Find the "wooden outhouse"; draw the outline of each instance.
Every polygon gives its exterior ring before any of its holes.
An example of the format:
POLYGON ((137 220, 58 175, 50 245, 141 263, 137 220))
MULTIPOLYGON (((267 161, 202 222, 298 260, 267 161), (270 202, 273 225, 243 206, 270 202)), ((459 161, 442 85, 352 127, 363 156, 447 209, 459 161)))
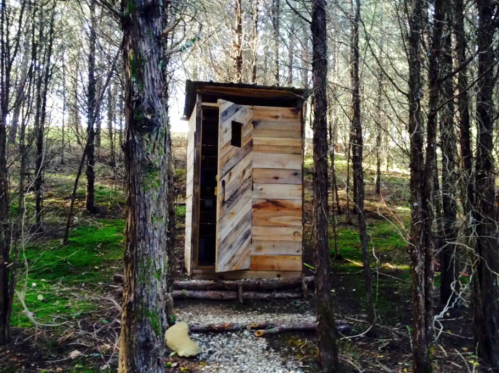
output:
POLYGON ((302 115, 303 89, 271 87, 243 84, 187 81, 184 117, 188 121, 186 197, 185 264, 188 273, 197 278, 263 278, 300 276, 302 271, 303 217, 303 134, 302 115))

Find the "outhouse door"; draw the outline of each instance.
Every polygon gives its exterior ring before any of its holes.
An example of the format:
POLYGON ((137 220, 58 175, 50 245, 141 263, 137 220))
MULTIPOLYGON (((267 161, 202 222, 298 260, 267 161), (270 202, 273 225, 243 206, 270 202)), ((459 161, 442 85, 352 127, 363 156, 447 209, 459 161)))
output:
POLYGON ((219 131, 217 201, 217 211, 216 272, 223 272, 250 269, 252 212, 252 180, 253 158, 253 111, 250 107, 236 104, 223 100, 219 100, 219 131))

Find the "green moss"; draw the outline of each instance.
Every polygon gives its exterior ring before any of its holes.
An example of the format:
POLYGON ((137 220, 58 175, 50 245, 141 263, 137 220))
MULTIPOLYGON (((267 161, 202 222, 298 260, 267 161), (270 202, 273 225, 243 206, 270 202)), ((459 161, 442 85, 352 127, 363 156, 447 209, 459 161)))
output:
MULTIPOLYGON (((29 267, 25 299, 26 305, 37 321, 48 324, 59 324, 65 320, 70 320, 91 312, 96 308, 95 303, 84 297, 79 298, 75 296, 79 289, 87 290, 88 287, 101 282, 108 282, 122 258, 124 249, 124 238, 123 234, 125 222, 121 219, 115 220, 99 220, 90 226, 79 226, 72 232, 68 245, 61 245, 60 240, 50 240, 42 244, 31 245, 26 247, 24 253, 29 267)), ((31 323, 23 312, 23 308, 20 301, 16 298, 13 308, 12 325, 22 327, 31 327, 31 323)), ((23 290, 26 273, 21 271, 18 286, 19 290, 23 290)))
POLYGON ((185 205, 183 206, 176 206, 175 209, 176 217, 179 218, 185 218, 186 214, 186 207, 185 205))

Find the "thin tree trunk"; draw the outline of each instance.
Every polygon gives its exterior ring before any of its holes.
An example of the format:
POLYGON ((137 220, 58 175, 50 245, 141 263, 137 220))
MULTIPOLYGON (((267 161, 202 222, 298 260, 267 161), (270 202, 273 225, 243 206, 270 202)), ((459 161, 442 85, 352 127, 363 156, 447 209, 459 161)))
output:
POLYGON ((20 15, 18 19, 18 25, 12 25, 11 22, 14 18, 9 17, 6 0, 0 0, 0 115, 0 346, 10 342, 10 318, 13 300, 11 287, 15 284, 15 274, 12 267, 16 267, 12 261, 12 255, 17 256, 11 252, 10 202, 9 195, 9 179, 7 161, 7 120, 9 113, 12 65, 11 61, 15 61, 17 50, 14 46, 20 42, 21 34, 21 25, 24 20, 23 15, 28 2, 20 1, 20 15), (12 32, 13 28, 17 28, 17 32, 12 32))
MULTIPOLYGON (((7 159, 7 118, 9 110, 10 72, 10 67, 6 58, 9 45, 6 36, 8 32, 9 24, 6 11, 1 11, 0 14, 0 256, 0 346, 6 344, 10 339, 10 334, 9 305, 12 301, 9 297, 9 275, 10 269, 7 265, 10 261, 10 238, 8 229, 10 222, 9 180, 8 176, 7 159)), ((2 9, 6 9, 6 1, 2 0, 1 5, 2 9)))
POLYGON ((330 263, 328 239, 328 193, 327 130, 327 45, 326 4, 325 0, 314 0, 312 4, 312 23, 311 27, 313 44, 313 77, 314 99, 313 148, 314 171, 313 194, 313 218, 315 276, 316 308, 318 327, 318 337, 319 357, 323 373, 330 373, 335 371, 338 365, 338 353, 334 312, 331 294, 331 286, 330 263))
POLYGON ((366 290, 366 305, 368 317, 368 322, 373 327, 375 323, 375 313, 372 292, 371 261, 367 240, 366 223, 364 212, 364 200, 365 196, 363 168, 363 135, 361 117, 361 106, 360 87, 359 66, 360 62, 359 43, 359 24, 361 20, 360 9, 360 0, 356 0, 352 29, 351 51, 352 55, 351 76, 352 82, 352 104, 353 117, 352 124, 353 152, 352 162, 355 184, 354 194, 356 197, 356 207, 358 219, 360 243, 362 248, 364 273, 364 279, 366 290))
POLYGON ((66 80, 66 73, 65 54, 63 54, 62 59, 62 80, 63 102, 62 117, 61 140, 61 164, 63 165, 65 162, 64 156, 65 146, 65 135, 66 125, 65 120, 66 122, 67 100, 67 95, 66 91, 67 87, 66 80))
POLYGON ((293 39, 295 36, 295 25, 294 27, 295 20, 291 18, 291 23, 289 27, 288 40, 288 68, 287 85, 292 87, 293 83, 293 73, 294 55, 295 51, 294 50, 294 43, 293 39))
POLYGON ((167 260, 169 199, 169 164, 170 160, 167 93, 168 88, 161 71, 158 67, 165 55, 161 38, 164 8, 160 0, 135 0, 133 9, 123 23, 124 35, 124 56, 126 71, 126 138, 124 146, 125 159, 127 207, 126 248, 124 260, 124 288, 120 343, 119 373, 163 373, 165 369, 166 348, 164 342, 164 334, 167 327, 167 275, 170 265, 167 260))
POLYGON ((478 18, 477 43, 478 53, 478 70, 476 115, 478 130, 475 184, 476 188, 476 198, 474 216, 476 235, 476 245, 475 274, 473 279, 474 303, 474 320, 475 342, 478 346, 478 355, 488 364, 494 368, 499 368, 499 302, 499 293, 497 277, 499 270, 499 258, 497 224, 495 217, 495 185, 493 152, 494 108, 493 94, 494 88, 494 52, 493 45, 496 21, 493 16, 497 9, 497 4, 491 0, 477 0, 478 18))
POLYGON ((258 45, 258 27, 259 13, 258 15, 259 9, 259 0, 255 0, 253 8, 253 17, 252 40, 253 55, 252 68, 252 83, 255 84, 257 83, 257 55, 258 45))
POLYGON ((242 46, 243 34, 242 11, 242 7, 241 0, 235 0, 235 16, 236 20, 235 31, 234 50, 235 76, 235 81, 241 84, 242 80, 243 61, 242 52, 243 54, 242 46))
MULTIPOLYGON (((378 76, 377 80, 378 86, 377 98, 376 111, 377 118, 376 135, 376 176, 375 193, 379 195, 381 194, 381 167, 383 150, 382 138, 383 140, 383 115, 382 110, 383 92, 384 75, 380 67, 378 72, 378 76)), ((382 59, 380 56, 380 63, 382 63, 382 59)))
MULTIPOLYGON (((468 85, 468 68, 464 66, 458 74, 458 88, 459 92, 458 98, 459 127, 460 137, 459 139, 462 164, 462 168, 461 185, 463 185, 462 192, 462 201, 464 213, 468 221, 470 221, 472 208, 474 201, 473 157, 472 151, 470 121, 470 115, 468 85)), ((454 32, 456 43, 457 65, 460 66, 465 64, 467 44, 464 25, 465 11, 464 0, 454 0, 453 2, 455 9, 455 13, 454 32)))
MULTIPOLYGON (((457 181, 457 170, 456 157, 457 153, 456 144, 457 141, 454 126, 454 104, 453 100, 454 92, 454 86, 453 79, 450 78, 443 82, 443 100, 449 102, 444 106, 440 122, 440 126, 442 150, 442 197, 443 215, 442 222, 443 228, 444 244, 440 250, 441 270, 441 303, 446 304, 449 300, 454 301, 459 290, 459 266, 457 246, 455 244, 457 237, 456 227, 457 213, 457 203, 456 203, 458 191, 456 187, 457 181)), ((450 74, 453 69, 452 42, 452 29, 449 29, 445 36, 444 40, 442 64, 442 71, 444 75, 450 74)), ((453 20, 451 4, 446 0, 446 24, 450 26, 453 20)))
POLYGON ((280 68, 279 57, 280 23, 280 0, 272 0, 272 16, 273 32, 274 64, 274 85, 278 87, 280 84, 280 68))
POLYGON ((114 107, 115 103, 114 100, 116 96, 116 85, 108 86, 108 103, 107 107, 108 123, 108 135, 110 143, 109 145, 110 151, 110 166, 114 168, 116 166, 116 162, 114 142, 114 135, 113 126, 115 119, 115 112, 114 107))
POLYGON ((347 154, 347 171, 346 186, 345 190, 346 194, 346 222, 347 224, 351 224, 351 220, 350 199, 350 171, 351 149, 351 136, 348 137, 347 154))
MULTIPOLYGON (((16 104, 14 108, 9 130, 9 138, 8 140, 10 144, 14 144, 15 142, 19 125, 19 119, 25 96, 26 83, 28 78, 28 73, 30 65, 30 60, 31 54, 28 52, 31 40, 30 35, 31 29, 28 22, 26 22, 24 36, 24 41, 22 49, 23 53, 19 83, 16 91, 15 98, 16 104)), ((29 20, 31 7, 28 3, 26 6, 26 12, 29 20)))
POLYGON ((410 150, 410 187, 411 197, 410 201, 411 211, 411 229, 409 253, 411 261, 412 287, 413 331, 412 335, 414 368, 414 373, 432 373, 432 368, 427 337, 426 318, 426 303, 425 292, 426 288, 424 234, 421 223, 424 218, 424 212, 422 208, 422 186, 424 182, 423 173, 423 127, 421 121, 421 98, 422 94, 421 71, 421 46, 423 27, 423 0, 414 0, 406 4, 410 11, 408 15, 409 27, 408 42, 409 82, 409 116, 410 150))
POLYGON ((97 112, 96 103, 96 85, 97 83, 95 74, 96 54, 96 41, 97 37, 96 30, 96 24, 97 24, 95 11, 96 5, 96 0, 91 0, 90 5, 90 33, 88 59, 88 80, 87 103, 87 134, 88 144, 85 148, 87 161, 86 168, 87 187, 86 196, 86 210, 91 213, 96 213, 97 209, 95 205, 95 131, 94 127, 95 125, 97 112))

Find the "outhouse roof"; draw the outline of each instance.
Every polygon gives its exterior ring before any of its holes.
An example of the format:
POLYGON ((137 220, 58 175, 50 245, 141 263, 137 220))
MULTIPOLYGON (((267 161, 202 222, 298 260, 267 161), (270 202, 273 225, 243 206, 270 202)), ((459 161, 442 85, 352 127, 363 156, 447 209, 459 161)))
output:
POLYGON ((184 118, 189 119, 196 103, 196 94, 203 94, 203 102, 215 102, 219 99, 225 99, 238 104, 247 105, 273 106, 280 107, 294 107, 306 97, 308 90, 300 88, 287 87, 265 86, 253 84, 208 82, 187 80, 185 89, 186 93, 184 112, 184 118))

